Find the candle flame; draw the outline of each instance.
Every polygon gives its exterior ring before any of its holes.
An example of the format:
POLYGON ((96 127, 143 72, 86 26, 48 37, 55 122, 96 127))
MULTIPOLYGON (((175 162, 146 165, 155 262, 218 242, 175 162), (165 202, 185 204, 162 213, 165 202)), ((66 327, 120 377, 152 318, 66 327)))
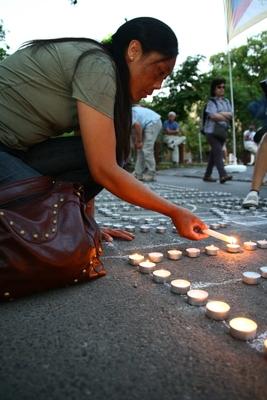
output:
POLYGON ((236 244, 237 243, 237 239, 234 237, 229 237, 230 241, 230 244, 236 244))

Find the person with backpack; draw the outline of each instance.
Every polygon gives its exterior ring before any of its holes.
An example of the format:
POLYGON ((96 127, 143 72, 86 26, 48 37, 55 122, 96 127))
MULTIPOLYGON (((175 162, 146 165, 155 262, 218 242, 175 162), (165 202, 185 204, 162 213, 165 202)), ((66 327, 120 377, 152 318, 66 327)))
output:
POLYGON ((225 79, 219 77, 212 80, 210 90, 211 97, 206 106, 203 115, 203 128, 202 133, 205 134, 207 141, 210 146, 210 149, 207 167, 204 175, 203 180, 207 182, 216 182, 216 179, 212 177, 212 172, 215 165, 219 175, 220 183, 224 183, 232 179, 232 175, 228 175, 224 167, 223 154, 223 147, 226 141, 227 135, 227 131, 230 125, 232 118, 232 108, 229 100, 224 97, 225 87, 225 79))

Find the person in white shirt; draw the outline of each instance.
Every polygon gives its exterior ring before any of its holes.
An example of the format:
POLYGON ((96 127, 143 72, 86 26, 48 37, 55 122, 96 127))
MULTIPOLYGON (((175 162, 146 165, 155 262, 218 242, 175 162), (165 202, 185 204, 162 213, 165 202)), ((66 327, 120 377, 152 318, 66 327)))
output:
POLYGON ((255 155, 256 154, 258 149, 258 145, 255 143, 254 138, 256 131, 255 125, 251 124, 248 129, 244 131, 243 135, 243 139, 244 149, 255 155))
POLYGON ((154 148, 155 142, 162 128, 161 116, 151 109, 138 105, 132 107, 132 131, 133 131, 135 147, 137 151, 134 174, 137 179, 147 182, 154 181, 156 173, 156 163, 154 153, 154 148))

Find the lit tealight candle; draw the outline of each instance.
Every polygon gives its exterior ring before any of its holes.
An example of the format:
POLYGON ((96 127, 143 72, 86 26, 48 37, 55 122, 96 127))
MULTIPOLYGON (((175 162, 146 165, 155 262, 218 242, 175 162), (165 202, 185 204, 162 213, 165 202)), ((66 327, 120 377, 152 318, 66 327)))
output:
POLYGON ((230 243, 226 245, 227 247, 227 251, 231 253, 236 253, 240 252, 240 245, 234 243, 230 243))
POLYGON ((146 260, 140 263, 139 264, 139 270, 141 273, 145 273, 147 274, 153 271, 156 265, 156 264, 148 260, 146 260))
POLYGON ((213 245, 210 245, 205 247, 205 251, 207 255, 216 256, 218 252, 219 248, 213 245))
POLYGON ((153 278, 156 283, 162 283, 166 282, 169 278, 171 274, 171 272, 167 270, 163 269, 161 269, 153 271, 153 278))
POLYGON ((206 315, 210 318, 217 320, 225 320, 228 316, 230 310, 230 306, 226 303, 221 301, 209 301, 206 306, 206 315))
POLYGON ((197 289, 192 289, 194 290, 190 290, 187 292, 188 300, 189 304, 199 306, 205 305, 208 298, 208 292, 203 290, 197 289))
POLYGON ((260 248, 267 248, 267 240, 258 240, 257 242, 257 246, 260 248))
POLYGON ((136 253, 129 255, 128 258, 130 264, 133 265, 138 265, 144 260, 144 256, 140 254, 136 253))
POLYGON ((187 256, 190 257, 198 257, 200 254, 200 250, 197 248, 187 248, 186 251, 187 256))
POLYGON ((267 278, 267 266, 262 266, 264 267, 260 267, 261 275, 263 278, 267 278))
POLYGON ((173 293, 180 294, 187 294, 187 293, 190 289, 191 284, 190 283, 189 281, 181 279, 176 279, 171 281, 171 290, 173 293))
POLYGON ((252 241, 247 241, 243 243, 243 247, 247 250, 251 250, 250 251, 258 249, 257 248, 257 243, 252 241))
POLYGON ((257 330, 257 325, 253 320, 246 318, 240 317, 232 319, 229 323, 230 327, 230 334, 234 337, 241 340, 247 340, 255 338, 257 330))
POLYGON ((182 256, 182 251, 174 249, 170 250, 168 250, 167 253, 168 258, 172 260, 177 260, 181 258, 182 256))
POLYGON ((267 356, 267 339, 265 339, 263 345, 263 350, 265 355, 267 356))
POLYGON ((163 257, 163 253, 157 252, 150 252, 152 253, 148 253, 149 260, 155 263, 158 263, 162 261, 163 257))
POLYGON ((242 281, 247 284, 252 285, 258 284, 260 280, 261 276, 260 274, 256 272, 246 271, 247 272, 243 272, 242 277, 242 281))

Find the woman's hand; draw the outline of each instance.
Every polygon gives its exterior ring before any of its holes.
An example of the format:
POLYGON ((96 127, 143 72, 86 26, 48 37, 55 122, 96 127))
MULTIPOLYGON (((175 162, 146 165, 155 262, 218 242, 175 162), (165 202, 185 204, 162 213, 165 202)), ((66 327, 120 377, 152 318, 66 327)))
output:
POLYGON ((124 230, 116 229, 105 228, 101 228, 101 237, 103 241, 107 241, 109 242, 113 241, 113 238, 130 241, 134 239, 135 237, 133 234, 124 230))
POLYGON ((209 227, 205 223, 194 214, 185 208, 177 207, 174 211, 172 215, 172 220, 180 236, 185 237, 192 240, 198 240, 203 239, 209 236, 201 232, 209 227))

